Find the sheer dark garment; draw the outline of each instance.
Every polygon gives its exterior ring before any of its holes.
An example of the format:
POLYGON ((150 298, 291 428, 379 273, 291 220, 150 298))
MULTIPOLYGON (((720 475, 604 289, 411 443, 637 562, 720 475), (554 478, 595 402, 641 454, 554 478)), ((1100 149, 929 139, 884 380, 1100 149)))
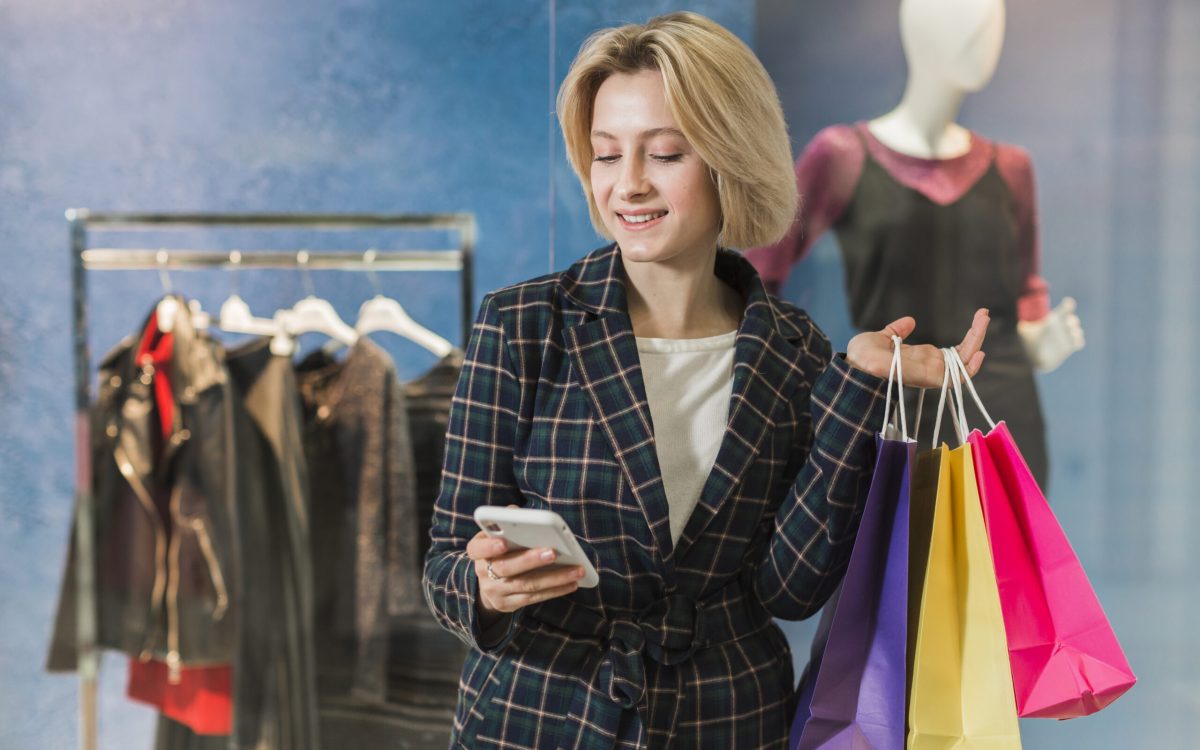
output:
MULTIPOLYGON (((919 323, 907 341, 945 347, 957 344, 970 324, 976 308, 989 308, 991 320, 985 345, 986 363, 974 382, 992 418, 1005 420, 1039 484, 1045 488, 1048 472, 1044 424, 1032 367, 1017 331, 1018 305, 1024 286, 1024 268, 1018 245, 1019 229, 1013 210, 1013 197, 994 160, 983 175, 956 201, 944 206, 898 181, 868 153, 853 197, 834 225, 845 269, 847 294, 853 324, 861 330, 879 330, 896 319, 911 314, 919 323)), ((937 392, 928 393, 919 433, 924 445, 932 436, 937 392)), ((969 426, 987 430, 985 421, 972 402, 967 404, 969 426)), ((954 441, 948 419, 941 440, 954 441)), ((915 408, 916 394, 909 394, 910 408, 915 408)))

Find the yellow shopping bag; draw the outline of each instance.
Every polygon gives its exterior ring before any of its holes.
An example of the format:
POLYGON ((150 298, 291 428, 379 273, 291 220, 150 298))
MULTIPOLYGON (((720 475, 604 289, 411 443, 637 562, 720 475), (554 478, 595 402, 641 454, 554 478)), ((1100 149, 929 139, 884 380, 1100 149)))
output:
POLYGON ((913 655, 907 750, 942 750, 955 749, 1019 750, 1021 744, 1000 600, 975 479, 970 445, 951 450, 944 444, 919 456, 912 495, 916 506, 917 498, 934 490, 933 521, 913 655), (936 478, 936 488, 918 486, 936 478))

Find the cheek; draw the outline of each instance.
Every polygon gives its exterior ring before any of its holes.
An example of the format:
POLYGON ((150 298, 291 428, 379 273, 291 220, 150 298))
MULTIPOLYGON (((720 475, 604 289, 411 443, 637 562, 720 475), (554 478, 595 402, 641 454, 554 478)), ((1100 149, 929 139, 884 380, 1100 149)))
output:
POLYGON ((590 177, 590 184, 596 203, 602 206, 607 202, 612 187, 611 180, 605 178, 603 173, 593 168, 590 177))

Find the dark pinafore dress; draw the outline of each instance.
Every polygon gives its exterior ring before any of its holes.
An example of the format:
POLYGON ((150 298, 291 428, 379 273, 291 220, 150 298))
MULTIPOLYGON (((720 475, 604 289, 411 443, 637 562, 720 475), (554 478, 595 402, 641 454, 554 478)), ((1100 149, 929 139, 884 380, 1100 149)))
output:
MULTIPOLYGON (((865 163, 850 203, 834 225, 843 260, 851 319, 859 330, 879 330, 901 316, 913 315, 918 326, 906 342, 944 347, 958 344, 979 307, 989 308, 991 320, 985 344, 986 360, 974 383, 993 420, 1005 420, 1041 487, 1047 486, 1048 466, 1043 419, 1032 368, 1017 331, 1018 300, 1022 292, 1022 274, 1013 197, 996 164, 994 151, 987 171, 960 199, 943 206, 896 180, 872 155, 864 142, 865 163)), ((927 392, 919 435, 922 450, 930 445, 938 391, 927 392)), ((973 403, 967 404, 968 426, 989 429, 973 403)), ((953 432, 947 416, 940 439, 953 443, 953 432)), ((909 394, 910 407, 915 408, 916 394, 909 394)))

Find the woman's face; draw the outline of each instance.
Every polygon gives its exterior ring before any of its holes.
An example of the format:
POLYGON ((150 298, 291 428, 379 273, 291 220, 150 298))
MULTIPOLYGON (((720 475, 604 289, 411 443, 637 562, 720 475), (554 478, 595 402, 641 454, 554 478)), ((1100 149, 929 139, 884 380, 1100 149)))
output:
POLYGON ((605 225, 619 245, 624 262, 660 262, 684 259, 715 250, 720 220, 719 199, 708 168, 682 134, 668 106, 658 71, 644 71, 633 74, 613 74, 602 83, 594 101, 591 140, 594 156, 590 179, 596 205, 605 225))

